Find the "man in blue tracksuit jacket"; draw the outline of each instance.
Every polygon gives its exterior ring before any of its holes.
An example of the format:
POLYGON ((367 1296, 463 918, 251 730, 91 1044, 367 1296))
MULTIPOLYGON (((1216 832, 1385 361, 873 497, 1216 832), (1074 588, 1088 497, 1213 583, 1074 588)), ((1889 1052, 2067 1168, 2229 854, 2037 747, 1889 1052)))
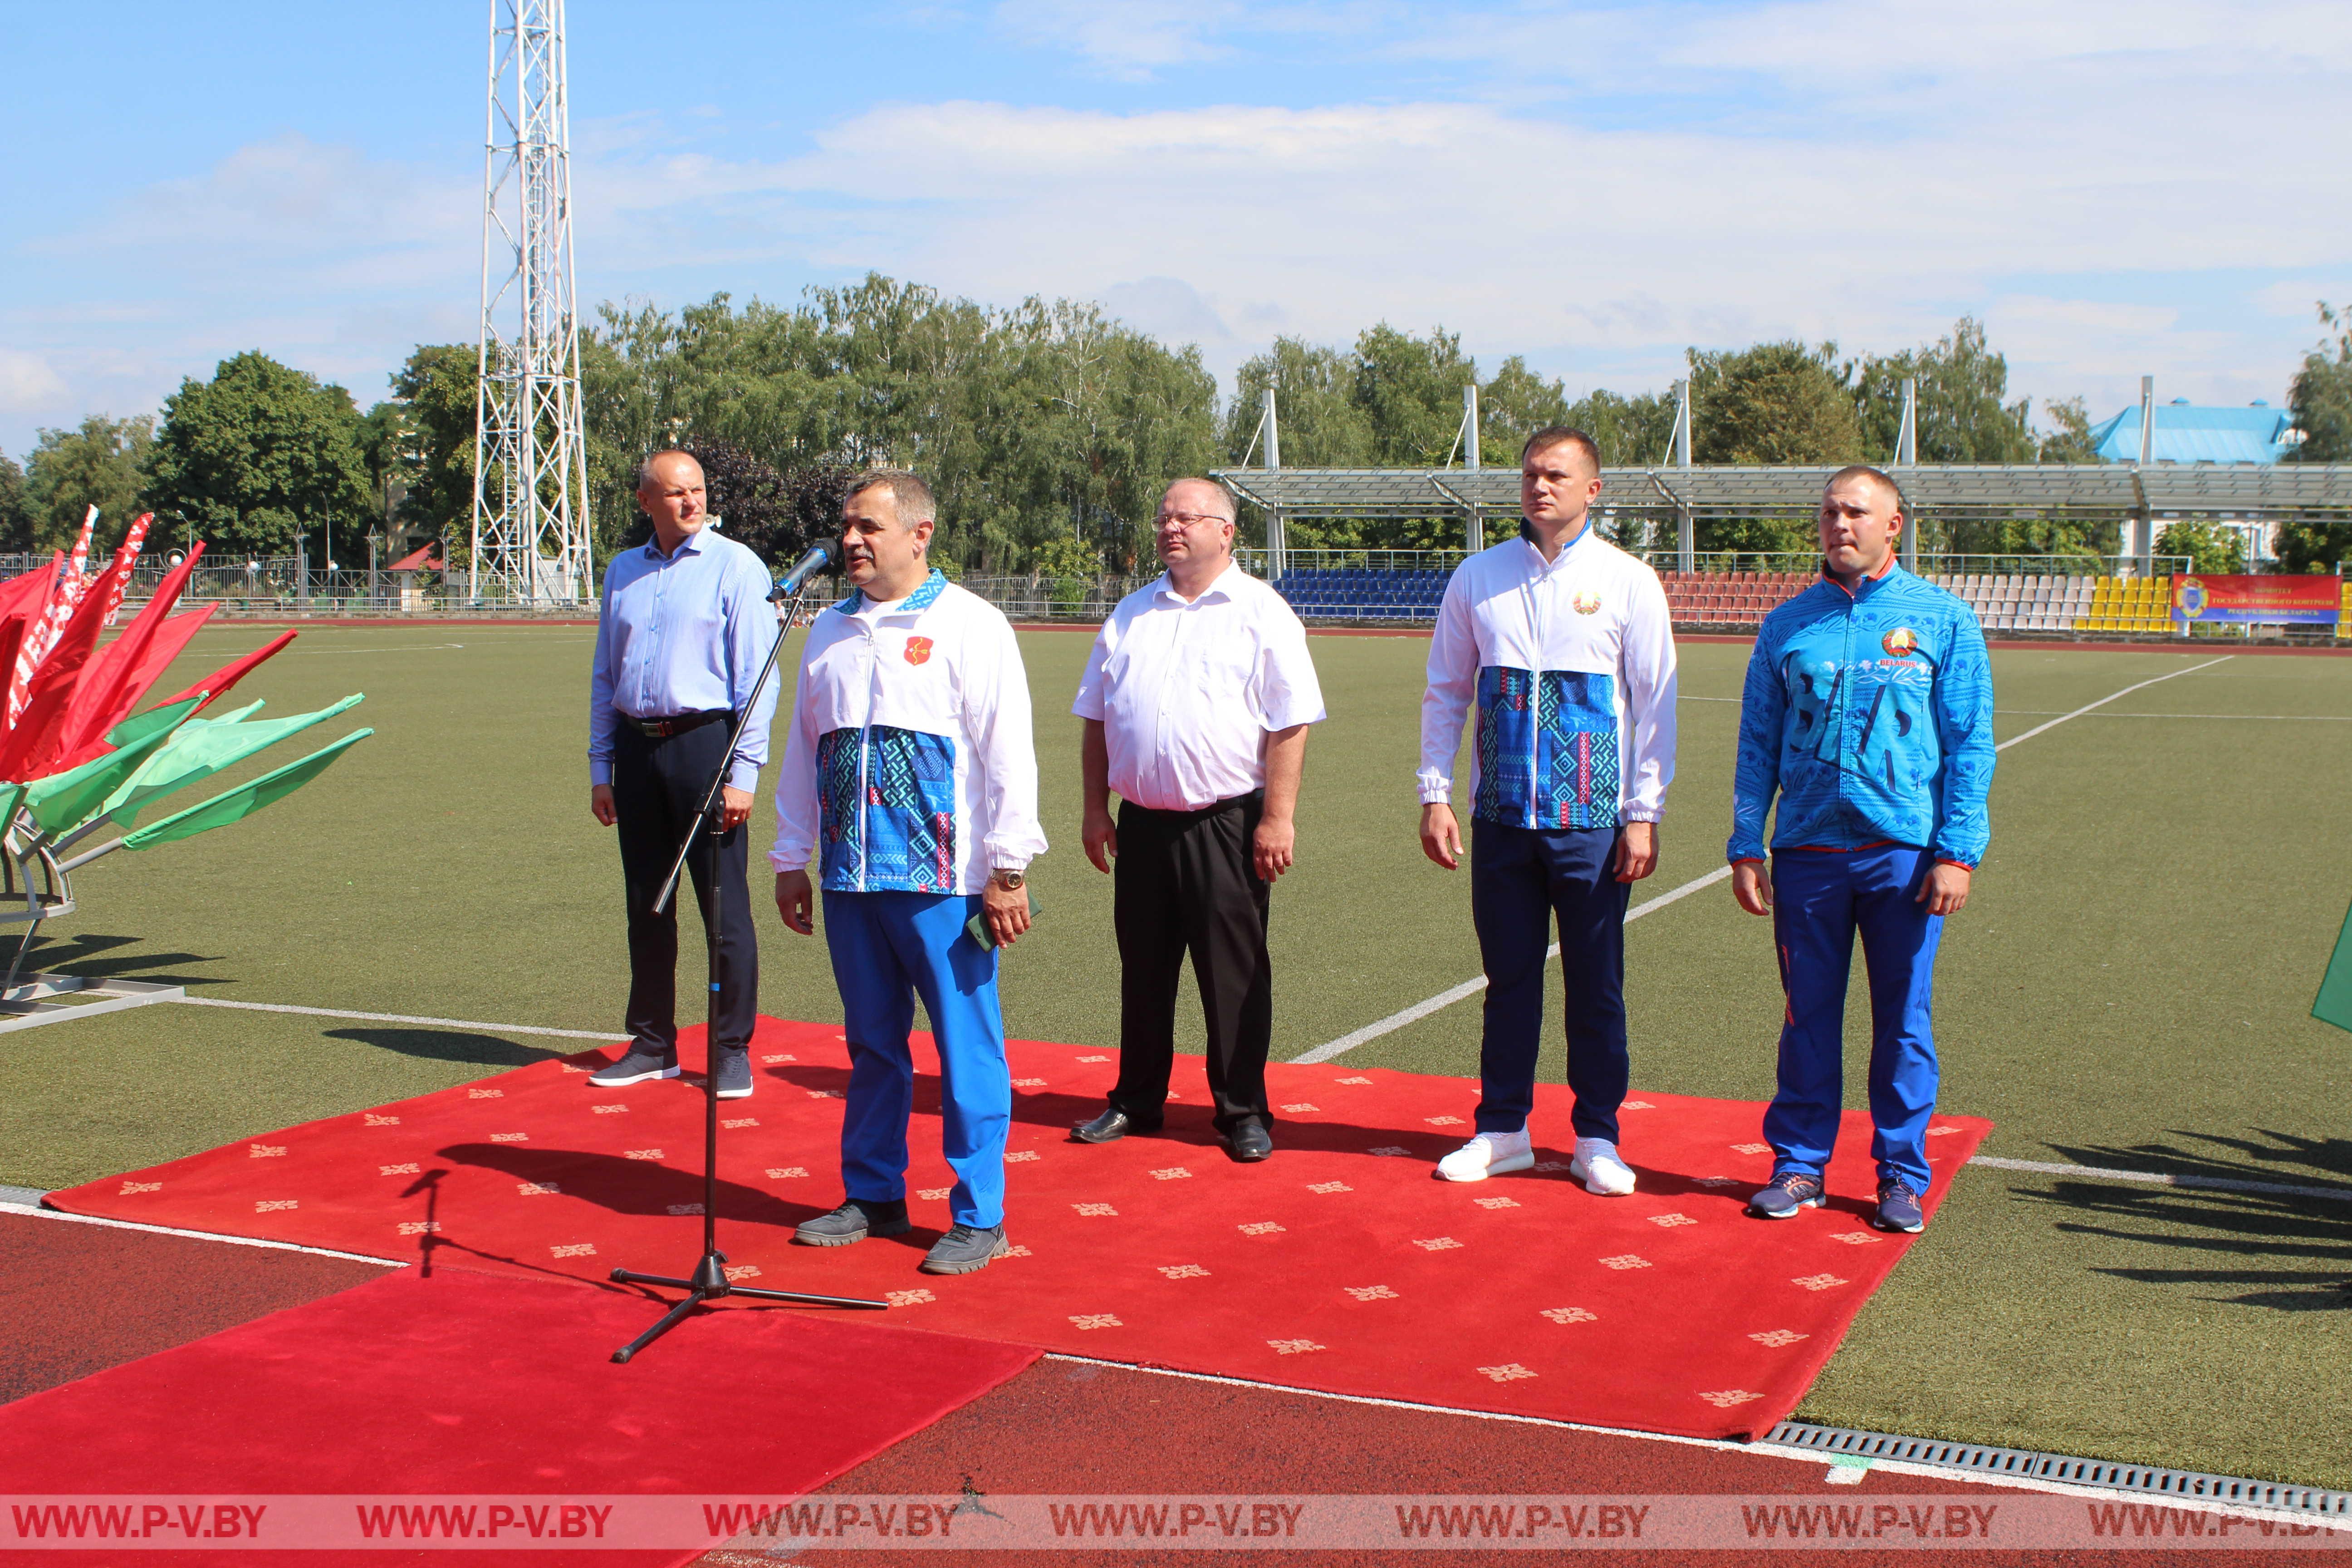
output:
POLYGON ((1937 1066, 1930 1022, 1932 972, 1944 917, 1967 902, 1971 875, 1990 842, 1987 795, 1994 769, 1993 700, 1987 650, 1978 618, 1961 600, 1896 566, 1894 554, 1907 510, 1895 481, 1875 468, 1854 465, 1832 477, 1819 513, 1824 579, 1765 618, 1746 676, 1729 845, 1736 899, 1751 914, 1771 914, 1788 1009, 1779 1046, 1778 1089, 1763 1124, 1776 1160, 1771 1181, 1751 1199, 1750 1213, 1779 1219, 1821 1205, 1843 1100, 1843 1022, 1854 932, 1861 933, 1874 1012, 1869 1096, 1878 1180, 1875 1224, 1900 1232, 1921 1230, 1930 1174, 1923 1138, 1936 1100, 1937 1066), (1770 867, 1764 866, 1764 824, 1777 792, 1770 867))

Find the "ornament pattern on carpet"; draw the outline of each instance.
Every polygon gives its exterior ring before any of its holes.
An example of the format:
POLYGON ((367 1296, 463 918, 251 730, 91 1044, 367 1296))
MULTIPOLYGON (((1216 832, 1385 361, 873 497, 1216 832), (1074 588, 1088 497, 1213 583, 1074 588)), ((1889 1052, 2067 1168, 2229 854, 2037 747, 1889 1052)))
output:
MULTIPOLYGON (((1753 1435, 1791 1411, 1861 1306, 1911 1241, 1866 1229, 1875 1186, 1865 1118, 1849 1118, 1830 1171, 1830 1207, 1771 1226, 1743 1217, 1746 1197, 1770 1174, 1769 1149, 1727 1153, 1753 1139, 1761 1106, 1643 1092, 1645 1110, 1621 1147, 1641 1179, 1633 1197, 1594 1197, 1566 1169, 1572 1141, 1565 1088, 1540 1085, 1531 1127, 1538 1168, 1466 1185, 1432 1180, 1436 1161, 1458 1144, 1429 1114, 1475 1089, 1454 1079, 1276 1063, 1268 1074, 1276 1102, 1321 1108, 1285 1117, 1272 1161, 1244 1166, 1221 1158, 1197 1057, 1177 1058, 1178 1097, 1161 1131, 1097 1146, 1070 1142, 1067 1129, 1098 1111, 1116 1078, 1116 1057, 1086 1047, 1010 1042, 1013 1070, 1045 1084, 1016 1096, 1007 1164, 1006 1253, 976 1275, 925 1278, 914 1267, 945 1227, 953 1176, 940 1155, 939 1085, 919 1036, 908 1234, 837 1249, 795 1247, 792 1229, 841 1201, 835 1155, 849 1061, 837 1027, 761 1021, 753 1113, 720 1142, 720 1247, 768 1287, 877 1297, 920 1312, 923 1328, 1333 1392, 1702 1436, 1753 1435)), ((52 1196, 70 1210, 476 1269, 571 1272, 592 1281, 691 1247, 699 1205, 702 1091, 670 1079, 594 1092, 572 1070, 605 1059, 601 1051, 499 1074, 500 1098, 476 1100, 467 1088, 312 1123, 52 1196)), ((1931 1214, 1984 1123, 1938 1116, 1948 1133, 1928 1198, 1931 1214)), ((680 1039, 684 1066, 699 1069, 700 1030, 680 1039)))

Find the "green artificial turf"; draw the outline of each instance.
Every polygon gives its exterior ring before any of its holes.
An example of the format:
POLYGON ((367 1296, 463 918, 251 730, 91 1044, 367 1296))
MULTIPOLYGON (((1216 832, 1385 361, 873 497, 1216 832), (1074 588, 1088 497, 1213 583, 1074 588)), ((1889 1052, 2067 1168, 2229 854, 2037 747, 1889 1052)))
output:
MULTIPOLYGON (((1991 1156, 2297 1184, 2352 1184, 2352 1038, 2306 1016, 2352 889, 2352 659, 2242 657, 2144 689, 2002 752, 1993 798, 1994 841, 1969 909, 1948 924, 1937 979, 1945 1110, 1992 1118, 1991 1156)), ((365 722, 378 731, 318 783, 250 822, 144 854, 117 854, 79 876, 79 911, 44 929, 37 966, 182 982, 201 996, 576 1029, 613 1029, 626 988, 616 851, 587 813, 583 755, 587 629, 438 626, 311 630, 238 692, 284 715, 364 689, 369 701, 312 744, 365 722)), ((1801 1412, 1825 1422, 2352 1487, 2352 1441, 2342 1430, 2344 1336, 2352 1321, 2352 1204, 2108 1184, 1976 1167, 1859 1321, 1801 1412)), ((516 1034, 164 1005, 0 1037, 0 1183, 51 1188, 477 1077, 579 1043, 516 1034)), ((1310 742, 1297 868, 1276 890, 1276 1055, 1294 1057, 1475 975, 1466 874, 1428 865, 1414 836, 1421 638, 1325 637, 1313 643, 1332 716, 1310 742)), ((1780 1005, 1767 931, 1715 885, 1635 922, 1628 938, 1636 1084, 1682 1093, 1767 1098, 1780 1005)), ((1008 1029, 1029 1037, 1115 1044, 1117 1001, 1108 887, 1077 846, 1076 724, 1066 713, 1088 635, 1026 633, 1050 853, 1033 868, 1045 916, 1003 970, 1008 1029)), ((1685 646, 1680 757, 1658 872, 1636 904, 1721 865, 1743 645, 1685 646)), ((2004 740, 2133 684, 2218 657, 2217 653, 2004 651, 1993 658, 2004 740)), ((1476 1070, 1475 998, 1358 1047, 1347 1061, 1461 1077, 1476 1070)), ((822 943, 763 926, 762 1009, 787 1017, 840 1016, 822 943)), ((160 688, 172 689, 271 634, 238 626, 205 632, 160 688)), ((1848 1019, 1857 1104, 1867 1005, 1848 1019)), ((1475 1096, 1468 1083, 1432 1087, 1455 1114, 1475 1096)), ((311 748, 297 742, 247 766, 254 773, 311 748)), ((1555 1005, 1545 1074, 1561 1076, 1555 1005)))

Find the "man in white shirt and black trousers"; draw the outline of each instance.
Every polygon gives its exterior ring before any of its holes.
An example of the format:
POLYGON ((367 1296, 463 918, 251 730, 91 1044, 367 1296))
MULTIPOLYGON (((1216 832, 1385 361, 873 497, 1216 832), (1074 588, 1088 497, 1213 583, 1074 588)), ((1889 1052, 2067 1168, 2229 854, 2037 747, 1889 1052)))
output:
POLYGON ((1565 987, 1568 1081, 1574 1094, 1572 1175, 1598 1195, 1630 1194, 1636 1176, 1619 1153, 1618 1110, 1629 1088, 1622 932, 1632 885, 1656 867, 1656 832, 1675 764, 1676 663, 1667 601, 1654 571, 1596 535, 1588 510, 1602 488, 1597 447, 1585 432, 1556 426, 1531 435, 1522 453, 1523 525, 1519 536, 1469 557, 1449 580, 1433 637, 1422 718, 1421 839, 1426 856, 1451 870, 1462 857, 1460 828, 1451 805, 1452 769, 1468 711, 1475 704, 1471 906, 1487 984, 1481 1038, 1482 1091, 1473 1139, 1438 1163, 1442 1178, 1467 1182, 1533 1165, 1528 1122, 1537 1068, 1547 939, 1557 918, 1565 987))
POLYGON ((1166 574, 1120 602, 1097 635, 1072 710, 1082 720, 1083 840, 1091 862, 1115 876, 1114 919, 1122 967, 1121 1068, 1106 1111, 1072 1130, 1075 1142, 1098 1144, 1161 1127, 1172 1060, 1174 1012, 1183 958, 1190 952, 1203 1008, 1214 1123, 1235 1162, 1260 1162, 1273 1152, 1264 1073, 1272 1036, 1271 966, 1266 940, 1269 888, 1293 864, 1296 807, 1308 726, 1326 716, 1301 622, 1273 589, 1234 563, 1234 508, 1228 493, 1213 480, 1187 478, 1169 486, 1156 518, 1156 547, 1166 574), (1114 790, 1122 801, 1114 825, 1108 799, 1114 790))

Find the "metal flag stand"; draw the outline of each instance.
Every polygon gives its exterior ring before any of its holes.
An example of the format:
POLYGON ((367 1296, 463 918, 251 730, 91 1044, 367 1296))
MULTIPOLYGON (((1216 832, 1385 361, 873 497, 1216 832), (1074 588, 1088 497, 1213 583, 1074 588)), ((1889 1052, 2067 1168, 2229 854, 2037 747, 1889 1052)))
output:
MULTIPOLYGON (((735 1286, 726 1276, 726 1257, 716 1245, 719 1114, 716 1029, 719 954, 716 924, 719 878, 723 874, 724 858, 714 856, 710 876, 701 879, 700 900, 709 964, 709 1022, 706 1035, 703 1234, 701 1258, 689 1276, 683 1278, 650 1275, 615 1268, 609 1276, 613 1281, 684 1289, 688 1293, 642 1335, 611 1354, 613 1363, 625 1363, 708 1301, 733 1295, 766 1300, 887 1310, 887 1301, 735 1286)), ((677 858, 653 907, 656 913, 669 907, 694 846, 715 812, 741 732, 774 670, 805 592, 806 581, 833 558, 834 549, 827 541, 812 549, 778 586, 771 600, 788 598, 776 639, 748 699, 741 707, 705 800, 679 849, 677 858)))

